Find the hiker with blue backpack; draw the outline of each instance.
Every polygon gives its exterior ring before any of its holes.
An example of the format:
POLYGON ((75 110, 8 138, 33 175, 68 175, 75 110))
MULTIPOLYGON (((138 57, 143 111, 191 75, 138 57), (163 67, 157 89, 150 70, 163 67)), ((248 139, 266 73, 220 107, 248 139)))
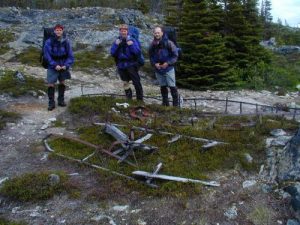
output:
POLYGON ((58 89, 58 106, 64 107, 66 104, 64 100, 65 87, 64 83, 66 79, 70 79, 71 75, 69 70, 71 66, 72 66, 74 62, 74 58, 70 42, 64 35, 64 27, 58 23, 54 28, 54 35, 47 39, 44 44, 43 51, 43 65, 47 70, 48 95, 49 101, 48 108, 49 112, 55 108, 55 83, 59 80, 58 89))
POLYGON ((135 88, 137 100, 143 101, 143 90, 138 71, 141 65, 140 60, 141 62, 141 48, 140 44, 137 39, 133 37, 133 35, 129 33, 129 28, 127 24, 122 24, 119 28, 119 36, 113 43, 111 47, 111 54, 115 59, 118 72, 120 77, 123 82, 123 85, 127 99, 132 99, 132 91, 130 87, 130 82, 131 80, 135 88))
POLYGON ((171 94, 173 101, 173 106, 178 106, 179 102, 178 93, 176 85, 175 72, 174 66, 177 61, 178 57, 178 49, 174 42, 170 40, 164 31, 162 27, 158 26, 154 28, 153 33, 154 38, 149 48, 149 56, 151 65, 154 67, 156 77, 159 83, 162 97, 162 105, 169 106, 168 91, 169 86, 171 94))

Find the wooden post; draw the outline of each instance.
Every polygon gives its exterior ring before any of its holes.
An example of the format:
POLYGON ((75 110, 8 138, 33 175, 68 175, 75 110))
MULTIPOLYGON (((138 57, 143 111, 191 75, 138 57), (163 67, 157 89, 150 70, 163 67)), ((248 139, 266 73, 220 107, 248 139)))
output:
POLYGON ((297 109, 296 108, 294 109, 293 120, 295 120, 296 119, 296 115, 297 109))
POLYGON ((228 97, 226 97, 225 113, 227 114, 228 112, 228 97))
POLYGON ((242 102, 240 102, 240 114, 242 114, 242 102))
POLYGON ((258 114, 258 104, 256 104, 256 114, 258 114))
POLYGON ((197 103, 195 98, 194 101, 195 110, 197 110, 197 103))

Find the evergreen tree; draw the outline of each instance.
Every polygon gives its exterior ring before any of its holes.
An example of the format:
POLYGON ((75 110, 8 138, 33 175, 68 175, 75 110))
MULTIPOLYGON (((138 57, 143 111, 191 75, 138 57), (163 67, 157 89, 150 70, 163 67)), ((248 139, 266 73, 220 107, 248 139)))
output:
POLYGON ((172 26, 177 28, 180 26, 182 9, 183 4, 183 0, 166 0, 165 3, 166 26, 172 26))
POLYGON ((262 60, 267 60, 266 53, 264 49, 259 45, 259 43, 261 36, 261 27, 258 15, 257 0, 227 0, 227 6, 225 18, 225 35, 227 51, 227 58, 230 62, 231 66, 241 68, 246 68, 256 64, 262 60))
POLYGON ((181 61, 180 61, 177 75, 178 79, 177 80, 178 84, 193 89, 223 88, 234 85, 234 81, 233 77, 228 76, 227 71, 229 66, 224 54, 226 51, 224 42, 222 36, 218 33, 218 29, 220 21, 221 6, 217 4, 217 1, 201 1, 185 0, 183 5, 182 18, 182 22, 180 27, 179 42, 183 50, 183 56, 181 61))

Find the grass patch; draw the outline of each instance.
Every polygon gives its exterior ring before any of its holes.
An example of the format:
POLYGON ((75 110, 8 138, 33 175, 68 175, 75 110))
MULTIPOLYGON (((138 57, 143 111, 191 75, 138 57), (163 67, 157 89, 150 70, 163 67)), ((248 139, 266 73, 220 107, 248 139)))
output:
POLYGON ((249 214, 248 218, 253 224, 258 225, 269 225, 273 224, 272 220, 273 216, 273 212, 268 208, 265 206, 258 206, 249 214))
POLYGON ((12 112, 8 112, 6 111, 0 110, 0 130, 2 130, 5 126, 7 122, 14 122, 20 118, 20 115, 16 113, 12 112))
POLYGON ((14 41, 15 37, 14 34, 5 29, 0 29, 0 55, 4 54, 5 53, 10 50, 9 46, 7 44, 10 42, 14 41))
MULTIPOLYGON (((237 168, 249 171, 257 171, 265 156, 265 137, 269 135, 271 130, 279 128, 293 131, 298 129, 298 124, 280 117, 230 116, 213 115, 206 117, 201 113, 193 110, 168 107, 163 107, 159 105, 147 105, 148 109, 152 112, 152 116, 143 121, 135 120, 129 116, 131 107, 139 105, 138 101, 129 101, 130 107, 126 109, 117 107, 116 103, 123 103, 124 99, 98 96, 94 97, 81 97, 72 99, 69 105, 69 109, 74 121, 82 120, 77 131, 80 138, 108 149, 115 140, 110 135, 103 133, 103 128, 86 122, 96 118, 102 122, 109 118, 109 122, 123 124, 128 126, 120 128, 125 134, 129 134, 130 127, 135 126, 146 127, 156 131, 160 130, 213 140, 223 141, 229 144, 218 145, 206 151, 201 150, 204 143, 184 137, 173 143, 167 143, 174 136, 156 133, 144 143, 159 147, 159 150, 150 154, 140 151, 134 152, 138 162, 138 168, 134 168, 124 163, 118 164, 116 160, 102 153, 98 152, 87 161, 128 175, 134 170, 152 171, 159 162, 163 162, 163 168, 161 173, 176 176, 198 179, 210 179, 209 174, 214 171, 220 171, 237 168), (238 129, 226 129, 231 126, 250 122, 255 124, 250 127, 238 127, 238 129), (254 158, 253 163, 246 162, 245 153, 249 153, 254 158), (193 126, 188 122, 190 117, 197 117, 198 121, 193 126), (113 106, 121 112, 118 114, 109 112, 113 106), (210 124, 215 121, 213 125, 210 124)), ((154 195, 171 195, 179 197, 184 197, 193 194, 197 194, 202 191, 202 186, 194 184, 185 184, 173 182, 158 182, 161 188, 154 190, 132 181, 122 181, 124 190, 140 190, 144 193, 154 195)), ((59 153, 71 156, 77 159, 82 159, 94 152, 96 150, 74 142, 60 138, 51 140, 49 145, 59 153)), ((147 133, 140 131, 134 131, 136 140, 147 133)), ((134 161, 132 156, 129 160, 134 161)), ((109 186, 114 185, 110 182, 109 186)))
POLYGON ((4 218, 1 218, 0 216, 0 225, 26 225, 26 223, 24 222, 16 222, 10 221, 4 218))
POLYGON ((106 69, 114 66, 115 64, 114 59, 108 55, 106 53, 104 49, 100 47, 93 51, 87 51, 79 52, 74 54, 76 61, 73 68, 77 70, 89 71, 95 69, 106 69))
POLYGON ((26 49, 21 53, 16 56, 16 59, 17 61, 23 63, 21 64, 25 64, 33 66, 41 66, 40 59, 41 49, 34 47, 29 47, 26 49))
POLYGON ((39 173, 30 173, 22 175, 22 176, 7 180, 1 188, 0 191, 1 194, 12 199, 22 201, 24 202, 31 201, 45 200, 51 198, 56 194, 59 194, 65 191, 70 191, 70 187, 68 184, 68 180, 66 174, 63 172, 55 172, 60 178, 59 182, 51 184, 49 176, 53 172, 41 172, 39 173))
POLYGON ((12 95, 10 96, 17 97, 23 95, 29 92, 29 91, 33 91, 37 92, 38 95, 42 95, 42 93, 39 93, 39 90, 46 91, 46 87, 45 83, 43 79, 39 79, 26 75, 24 75, 26 81, 23 83, 19 81, 18 80, 15 75, 16 71, 0 71, 1 76, 0 77, 0 94, 2 94, 6 93, 12 95))

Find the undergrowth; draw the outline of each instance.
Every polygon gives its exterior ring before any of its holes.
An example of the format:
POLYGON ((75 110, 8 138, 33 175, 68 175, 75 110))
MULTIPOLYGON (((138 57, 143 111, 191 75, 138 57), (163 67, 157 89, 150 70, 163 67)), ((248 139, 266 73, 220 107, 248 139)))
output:
MULTIPOLYGON (((238 168, 249 171, 257 171, 265 156, 265 138, 273 129, 280 128, 293 131, 299 127, 295 122, 286 120, 282 117, 238 116, 224 116, 211 114, 208 118, 202 113, 187 109, 182 109, 157 105, 147 105, 151 116, 143 120, 132 119, 129 114, 133 108, 141 104, 136 101, 129 101, 130 108, 117 107, 115 103, 121 103, 125 100, 101 96, 96 97, 81 97, 72 99, 69 106, 69 111, 75 121, 79 122, 77 132, 80 138, 84 140, 99 146, 104 149, 109 149, 115 140, 103 131, 103 127, 93 125, 93 121, 106 121, 126 125, 118 128, 128 136, 132 126, 145 127, 154 131, 153 136, 143 143, 158 147, 158 150, 150 154, 139 150, 134 151, 137 162, 136 169, 125 163, 119 163, 114 159, 98 150, 86 161, 131 176, 132 171, 137 170, 152 172, 160 161, 164 164, 160 173, 170 175, 195 179, 211 180, 210 173, 238 168), (220 144, 206 150, 202 148, 205 142, 193 140, 190 136, 223 142, 226 144, 220 144), (167 142, 177 134, 186 135, 173 143, 167 142), (245 157, 246 152, 254 158, 253 163, 248 162, 245 157), (199 118, 192 125, 189 121, 191 117, 199 118), (112 107, 116 108, 120 113, 110 112, 112 107), (172 133, 172 135, 162 134, 158 131, 164 131, 172 133), (244 127, 240 124, 251 124, 244 127)), ((151 189, 140 183, 122 180, 122 191, 136 189, 145 194, 156 195, 170 195, 180 197, 200 193, 202 189, 201 185, 161 181, 156 181, 159 185, 159 189, 151 189)), ((55 138, 50 141, 50 146, 58 152, 81 160, 95 152, 95 149, 63 138, 55 138)), ((134 130, 134 136, 135 140, 147 134, 143 131, 134 130)), ((110 187, 120 184, 113 179, 108 179, 110 187)), ((132 162, 136 162, 133 156, 127 158, 132 162)), ((121 145, 116 145, 112 150, 119 149, 121 145)))
POLYGON ((45 83, 43 79, 38 79, 31 76, 25 75, 23 73, 25 80, 25 82, 23 82, 19 81, 15 75, 17 71, 6 70, 4 71, 0 70, 0 94, 5 94, 3 93, 9 94, 14 97, 17 97, 25 94, 29 92, 30 91, 35 91, 38 95, 42 95, 44 94, 39 92, 40 90, 45 92, 46 91, 46 87, 45 83))
POLYGON ((0 225, 26 225, 26 223, 24 222, 20 222, 10 221, 4 218, 1 218, 0 216, 0 225))
POLYGON ((22 63, 23 64, 31 65, 32 66, 41 66, 40 60, 41 50, 41 49, 34 47, 29 47, 15 57, 17 61, 22 63))
POLYGON ((114 66, 115 63, 112 57, 110 57, 102 47, 98 47, 100 48, 96 48, 96 50, 92 51, 84 51, 75 53, 74 56, 76 60, 74 64, 74 69, 77 70, 89 71, 92 69, 106 69, 114 66))
POLYGON ((14 122, 20 118, 20 115, 16 113, 12 112, 8 112, 6 111, 0 110, 0 130, 2 130, 5 126, 7 122, 14 122))
POLYGON ((9 48, 8 43, 14 41, 15 37, 14 34, 10 32, 6 29, 0 29, 0 55, 1 55, 5 53, 11 49, 9 48))
POLYGON ((18 177, 13 178, 6 181, 4 183, 0 190, 0 194, 15 200, 26 202, 28 201, 32 201, 45 200, 50 198, 57 194, 64 192, 69 192, 69 193, 73 190, 68 183, 68 178, 64 172, 55 172, 55 174, 59 175, 60 179, 58 183, 52 184, 49 179, 49 175, 53 173, 49 171, 34 173, 30 173, 22 175, 18 177))

